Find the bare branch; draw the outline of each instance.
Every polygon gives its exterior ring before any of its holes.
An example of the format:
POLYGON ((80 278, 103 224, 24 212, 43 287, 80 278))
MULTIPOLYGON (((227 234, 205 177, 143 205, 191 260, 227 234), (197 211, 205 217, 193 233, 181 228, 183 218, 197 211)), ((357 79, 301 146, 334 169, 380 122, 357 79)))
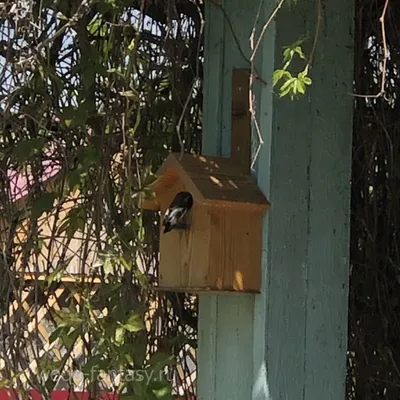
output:
POLYGON ((379 19, 381 30, 382 39, 383 55, 382 65, 381 72, 381 78, 380 91, 373 95, 354 94, 354 93, 350 94, 355 97, 368 98, 379 98, 385 94, 386 78, 387 67, 388 51, 386 35, 385 19, 389 3, 389 0, 386 0, 383 9, 382 13, 379 19))

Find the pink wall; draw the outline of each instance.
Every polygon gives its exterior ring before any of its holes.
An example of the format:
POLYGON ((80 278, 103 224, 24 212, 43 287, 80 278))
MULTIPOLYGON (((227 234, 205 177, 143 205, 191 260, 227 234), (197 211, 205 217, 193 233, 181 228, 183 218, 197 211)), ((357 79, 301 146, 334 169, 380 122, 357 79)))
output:
MULTIPOLYGON (((14 170, 7 170, 7 176, 10 181, 11 199, 13 202, 20 199, 28 194, 28 178, 31 185, 32 181, 32 176, 23 173, 19 173, 14 170)), ((61 167, 51 160, 46 160, 43 162, 44 170, 42 181, 45 181, 50 178, 56 174, 60 171, 61 167)))

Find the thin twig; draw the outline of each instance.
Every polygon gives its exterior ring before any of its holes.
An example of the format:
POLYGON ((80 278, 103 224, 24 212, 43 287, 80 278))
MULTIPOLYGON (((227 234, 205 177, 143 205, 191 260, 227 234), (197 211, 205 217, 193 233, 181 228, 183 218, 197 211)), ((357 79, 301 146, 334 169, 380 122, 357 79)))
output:
POLYGON ((272 21, 275 17, 282 6, 285 0, 280 0, 278 4, 271 14, 269 18, 264 25, 261 32, 259 37, 255 46, 252 50, 252 53, 250 59, 251 63, 254 59, 256 55, 258 49, 264 36, 267 29, 272 21))
POLYGON ((308 60, 308 66, 310 66, 311 67, 316 48, 317 43, 320 30, 321 20, 322 19, 321 12, 322 7, 321 6, 321 0, 316 0, 317 12, 317 18, 316 31, 314 37, 313 45, 308 60))
MULTIPOLYGON (((254 76, 255 66, 254 57, 250 59, 250 64, 251 68, 249 80, 249 111, 251 115, 251 119, 254 125, 257 134, 258 140, 257 150, 253 159, 250 166, 251 170, 253 168, 256 161, 261 148, 264 143, 259 125, 256 116, 255 96, 253 92, 254 76)), ((260 0, 258 9, 250 38, 250 47, 253 55, 255 46, 254 45, 256 27, 258 23, 261 11, 263 0, 260 0)))
POLYGON ((255 96, 253 92, 254 76, 255 67, 254 62, 258 49, 265 35, 266 31, 277 14, 282 6, 285 0, 280 0, 268 19, 263 26, 260 35, 257 40, 256 44, 254 44, 256 26, 258 22, 262 4, 264 0, 261 0, 254 25, 252 31, 250 38, 250 42, 251 52, 250 60, 251 70, 249 88, 249 109, 251 117, 253 123, 257 134, 258 142, 257 148, 253 159, 251 163, 251 169, 253 169, 258 157, 259 153, 264 142, 259 124, 258 123, 256 113, 255 96))
POLYGON ((213 0, 210 0, 212 4, 218 8, 222 13, 226 22, 227 22, 229 29, 231 32, 236 45, 241 56, 246 62, 250 64, 250 60, 246 56, 241 46, 238 38, 236 34, 235 30, 229 17, 227 13, 222 5, 213 0))
POLYGON ((189 91, 189 93, 187 97, 183 108, 177 124, 176 129, 177 134, 180 146, 180 157, 181 159, 184 153, 184 148, 183 141, 181 133, 181 127, 183 120, 184 117, 193 92, 196 80, 194 80, 189 91))
POLYGON ((385 20, 387 9, 389 4, 389 0, 386 0, 384 6, 382 13, 379 19, 381 28, 383 51, 382 71, 381 84, 380 91, 374 95, 366 95, 356 94, 352 93, 352 95, 356 97, 367 98, 378 98, 385 94, 386 76, 388 53, 386 34, 385 20))
POLYGON ((176 127, 177 134, 180 145, 180 157, 181 159, 184 153, 184 148, 182 136, 180 131, 184 116, 186 113, 187 108, 192 97, 195 85, 199 78, 199 57, 201 40, 202 34, 203 36, 204 24, 205 22, 203 16, 199 7, 197 7, 199 14, 201 23, 200 28, 198 40, 196 59, 196 75, 193 81, 187 97, 182 111, 176 127))
MULTIPOLYGON (((217 7, 222 13, 226 22, 227 22, 230 31, 231 31, 234 41, 239 52, 242 58, 251 66, 251 60, 245 55, 238 38, 235 32, 235 30, 231 21, 225 10, 222 6, 223 5, 219 4, 213 0, 208 0, 217 7)), ((266 84, 266 82, 262 77, 255 66, 254 65, 254 70, 256 74, 256 79, 260 80, 263 84, 266 84)))
POLYGON ((86 6, 88 5, 88 0, 83 0, 79 6, 76 12, 70 20, 57 31, 50 37, 46 39, 42 42, 36 47, 36 51, 38 52, 56 39, 61 35, 70 27, 74 25, 82 15, 82 9, 86 6))

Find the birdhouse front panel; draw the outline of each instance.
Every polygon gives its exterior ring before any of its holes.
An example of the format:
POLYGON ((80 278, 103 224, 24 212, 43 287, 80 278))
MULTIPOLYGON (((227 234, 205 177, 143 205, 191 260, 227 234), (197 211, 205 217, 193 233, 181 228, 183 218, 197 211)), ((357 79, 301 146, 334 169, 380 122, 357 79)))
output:
POLYGON ((222 206, 214 207, 195 203, 187 219, 189 229, 173 230, 165 234, 160 230, 160 246, 159 287, 168 290, 180 290, 192 292, 221 291, 258 292, 260 288, 261 239, 262 227, 260 213, 256 211, 240 210, 230 207, 222 206))
POLYGON ((175 229, 165 234, 160 229, 160 254, 159 277, 159 287, 168 290, 188 290, 194 292, 203 290, 209 286, 207 272, 209 264, 210 219, 210 216, 206 208, 199 206, 195 202, 185 221, 189 224, 189 229, 175 229))

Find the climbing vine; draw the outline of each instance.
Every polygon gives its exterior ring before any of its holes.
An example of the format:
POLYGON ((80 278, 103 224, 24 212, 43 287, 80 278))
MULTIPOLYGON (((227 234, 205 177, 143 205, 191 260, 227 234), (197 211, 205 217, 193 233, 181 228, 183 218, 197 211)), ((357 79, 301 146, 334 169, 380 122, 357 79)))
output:
POLYGON ((70 1, 26 0, 0 4, 0 239, 0 313, 0 386, 19 390, 36 389, 48 398, 53 389, 86 390, 94 396, 103 390, 139 399, 170 399, 173 394, 195 395, 197 315, 197 299, 180 293, 164 293, 151 290, 157 279, 158 253, 158 215, 141 211, 138 200, 148 188, 160 163, 170 151, 199 151, 201 142, 202 71, 203 43, 202 33, 203 3, 188 1, 164 1, 153 3, 143 1, 83 0, 70 1))

